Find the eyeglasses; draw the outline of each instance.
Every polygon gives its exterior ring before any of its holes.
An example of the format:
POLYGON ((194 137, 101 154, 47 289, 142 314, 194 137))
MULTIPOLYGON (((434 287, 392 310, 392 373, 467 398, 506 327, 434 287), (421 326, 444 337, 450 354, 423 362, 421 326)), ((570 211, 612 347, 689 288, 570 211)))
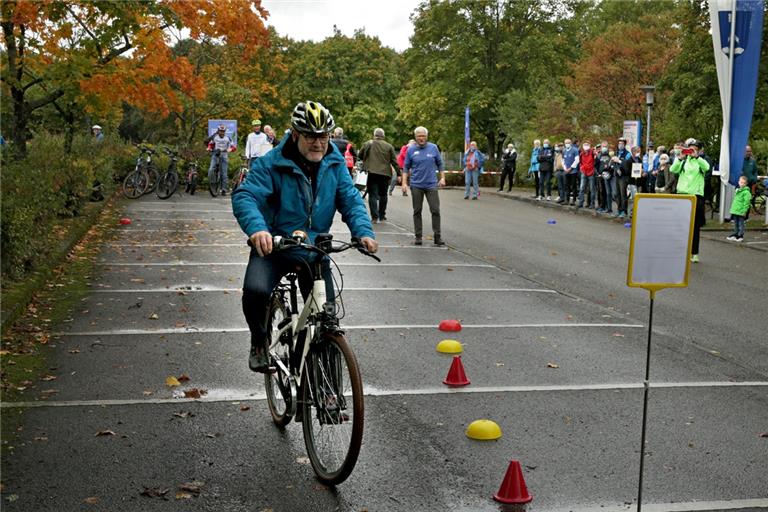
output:
POLYGON ((323 143, 327 143, 330 139, 330 135, 326 133, 321 135, 311 134, 305 134, 301 134, 309 143, 313 143, 319 141, 323 143))

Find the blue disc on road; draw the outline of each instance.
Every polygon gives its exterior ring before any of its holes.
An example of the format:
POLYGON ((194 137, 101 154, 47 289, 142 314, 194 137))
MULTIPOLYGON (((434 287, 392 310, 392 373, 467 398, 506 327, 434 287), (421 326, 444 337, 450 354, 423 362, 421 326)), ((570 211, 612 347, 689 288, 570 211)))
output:
POLYGON ((624 227, 627 228, 631 228, 632 225, 631 222, 628 222, 624 224, 624 227))
POLYGON ((550 219, 546 222, 549 224, 556 224, 556 220, 554 219, 550 219))

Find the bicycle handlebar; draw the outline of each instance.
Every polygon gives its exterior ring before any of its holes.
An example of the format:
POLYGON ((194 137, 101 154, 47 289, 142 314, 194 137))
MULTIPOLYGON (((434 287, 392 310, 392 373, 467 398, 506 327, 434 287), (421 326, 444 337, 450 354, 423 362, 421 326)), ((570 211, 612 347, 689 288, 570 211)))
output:
MULTIPOLYGON (((305 242, 303 237, 299 236, 290 236, 286 237, 277 235, 272 237, 273 247, 273 251, 276 252, 294 247, 300 247, 322 255, 328 255, 334 253, 339 253, 351 249, 356 249, 361 253, 376 260, 377 262, 381 262, 380 258, 366 249, 362 242, 357 238, 353 237, 350 242, 337 241, 340 245, 332 246, 333 240, 329 239, 320 243, 321 247, 311 244, 305 242)), ((252 246, 250 238, 247 245, 252 246)))

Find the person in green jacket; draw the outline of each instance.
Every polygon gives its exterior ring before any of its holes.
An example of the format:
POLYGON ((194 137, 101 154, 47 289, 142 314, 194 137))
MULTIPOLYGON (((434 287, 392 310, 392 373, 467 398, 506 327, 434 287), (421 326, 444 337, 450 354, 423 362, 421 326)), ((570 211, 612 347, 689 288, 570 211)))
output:
POLYGON ((748 184, 748 180, 746 176, 742 175, 739 179, 739 186, 734 195, 730 211, 732 219, 734 223, 734 232, 726 239, 730 241, 742 242, 744 237, 746 217, 751 203, 752 195, 748 184))
POLYGON ((710 167, 707 161, 699 156, 700 143, 696 139, 690 138, 685 141, 684 148, 670 168, 670 173, 677 175, 677 194, 696 195, 694 226, 691 255, 691 262, 698 263, 699 259, 700 228, 705 224, 704 195, 705 176, 710 167))

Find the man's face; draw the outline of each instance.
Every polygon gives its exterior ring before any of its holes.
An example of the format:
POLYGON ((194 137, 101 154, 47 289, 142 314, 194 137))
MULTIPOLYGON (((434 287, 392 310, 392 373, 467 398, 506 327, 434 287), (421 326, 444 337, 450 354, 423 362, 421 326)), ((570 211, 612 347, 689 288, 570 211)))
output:
POLYGON ((752 156, 752 151, 751 146, 746 146, 745 151, 745 157, 747 158, 751 158, 752 156))
POLYGON ((471 142, 473 143, 470 143, 470 147, 473 151, 477 149, 477 144, 475 142, 471 142))
POLYGON ((225 134, 226 133, 225 130, 221 129, 220 128, 217 132, 217 134, 219 137, 223 137, 225 134))
POLYGON ((423 132, 418 132, 420 133, 415 134, 416 143, 421 146, 422 146, 426 143, 427 139, 427 134, 423 132))
POLYGON ((255 133, 259 133, 261 130, 261 125, 253 125, 253 132, 255 133))
POLYGON ((309 161, 316 163, 321 161, 327 151, 329 140, 329 134, 325 134, 317 136, 311 135, 298 134, 297 144, 300 154, 309 161))

